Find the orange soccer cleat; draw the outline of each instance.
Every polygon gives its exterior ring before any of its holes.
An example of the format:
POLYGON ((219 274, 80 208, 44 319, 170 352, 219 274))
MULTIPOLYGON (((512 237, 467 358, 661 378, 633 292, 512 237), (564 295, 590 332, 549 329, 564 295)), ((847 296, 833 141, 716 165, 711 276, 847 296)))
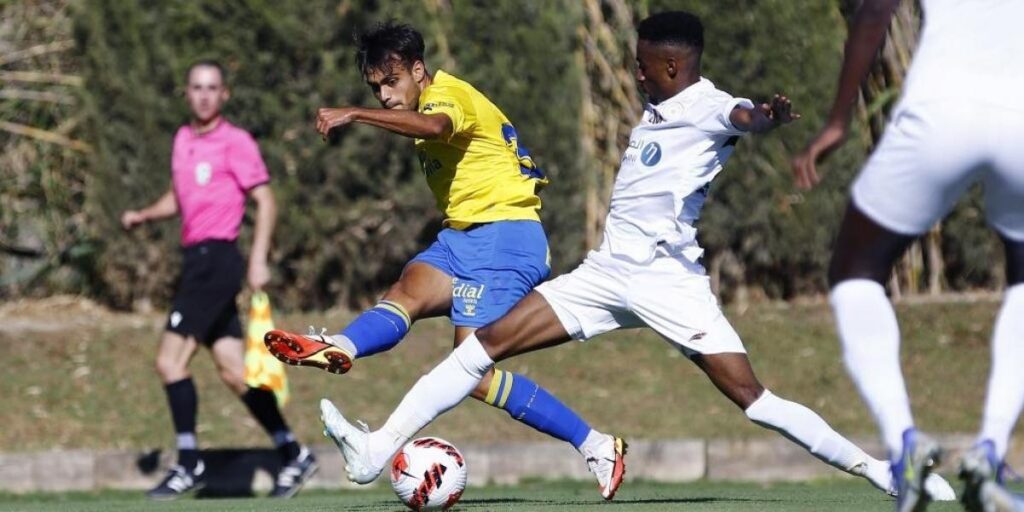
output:
POLYGON ((334 344, 332 338, 322 332, 318 334, 311 328, 309 334, 303 335, 275 329, 265 333, 264 342, 270 353, 286 364, 298 366, 313 366, 337 374, 343 374, 349 371, 352 365, 352 354, 334 344))

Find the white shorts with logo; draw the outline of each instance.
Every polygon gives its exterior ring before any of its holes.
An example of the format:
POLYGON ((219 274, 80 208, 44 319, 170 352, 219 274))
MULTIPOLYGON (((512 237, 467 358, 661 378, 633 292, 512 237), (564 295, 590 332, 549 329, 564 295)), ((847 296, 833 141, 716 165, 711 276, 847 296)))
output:
POLYGON ((1024 113, 974 100, 953 100, 946 102, 931 102, 899 106, 881 141, 853 185, 852 197, 858 209, 883 226, 895 232, 908 235, 922 234, 945 216, 973 183, 980 182, 984 191, 986 218, 1001 235, 1016 241, 1024 241, 1024 113))
POLYGON ((547 301, 570 336, 579 340, 585 340, 606 332, 622 328, 650 327, 688 356, 697 354, 746 353, 740 339, 721 311, 703 269, 685 259, 665 256, 655 258, 650 264, 638 264, 613 257, 608 252, 592 251, 578 268, 535 288, 547 301))

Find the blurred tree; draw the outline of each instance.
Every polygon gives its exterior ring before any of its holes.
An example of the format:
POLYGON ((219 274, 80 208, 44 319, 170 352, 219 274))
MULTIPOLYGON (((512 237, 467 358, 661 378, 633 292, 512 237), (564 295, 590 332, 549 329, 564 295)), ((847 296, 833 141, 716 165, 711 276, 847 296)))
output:
MULTIPOLYGON (((726 301, 762 296, 784 298, 823 292, 833 236, 847 201, 846 187, 882 128, 907 67, 917 29, 917 7, 908 1, 901 9, 880 64, 867 85, 855 139, 826 162, 824 183, 809 195, 793 190, 788 160, 821 125, 835 87, 848 16, 857 0, 638 0, 577 0, 478 2, 467 0, 321 0, 272 2, 256 0, 138 2, 43 0, 0 5, 0 68, 5 85, 0 94, 0 251, 0 295, 84 290, 123 308, 167 300, 177 268, 177 222, 166 222, 125 235, 117 221, 120 211, 152 201, 169 186, 169 156, 172 134, 188 118, 181 87, 186 66, 198 58, 217 58, 226 64, 233 95, 225 115, 257 136, 272 174, 282 213, 272 255, 276 268, 273 290, 280 305, 295 308, 358 306, 372 300, 433 237, 441 220, 420 174, 409 140, 357 125, 322 142, 311 127, 315 109, 323 105, 376 104, 354 66, 353 35, 371 23, 393 17, 411 23, 425 33, 429 68, 449 70, 473 83, 502 107, 553 182, 542 195, 556 273, 573 267, 599 239, 618 160, 643 103, 634 81, 635 21, 655 11, 683 8, 699 14, 707 25, 704 74, 724 90, 758 101, 780 91, 791 96, 804 119, 772 134, 744 139, 726 170, 717 180, 699 226, 710 275, 726 301), (15 81, 10 72, 41 72, 50 82, 15 81)), ((980 212, 975 195, 901 265, 895 291, 930 289, 992 286, 1001 283, 996 240, 976 229, 980 212)))
POLYGON ((412 23, 425 33, 430 69, 445 68, 475 84, 506 111, 554 183, 544 195, 556 261, 567 262, 580 252, 573 241, 579 229, 572 191, 579 151, 574 108, 562 108, 574 95, 573 33, 562 30, 574 13, 556 4, 460 4, 454 8, 446 2, 399 0, 362 5, 322 0, 285 3, 237 0, 230 2, 169 1, 154 5, 101 0, 80 6, 77 40, 87 66, 88 87, 93 100, 90 130, 96 146, 97 183, 88 202, 96 236, 107 242, 100 265, 111 301, 126 306, 139 299, 167 298, 176 263, 175 222, 152 227, 130 236, 122 233, 115 222, 119 211, 151 200, 168 187, 170 140, 176 128, 188 119, 180 89, 185 69, 195 58, 219 58, 226 64, 233 93, 225 114, 256 137, 272 173, 281 208, 281 225, 272 254, 278 265, 276 294, 280 303, 296 307, 321 308, 340 303, 354 306, 372 299, 435 234, 440 218, 419 172, 410 141, 363 125, 343 131, 324 144, 314 132, 311 120, 318 106, 345 104, 376 105, 355 67, 352 41, 356 31, 380 19, 395 18, 412 23))
POLYGON ((577 60, 585 66, 586 74, 581 81, 579 122, 582 148, 587 168, 592 170, 584 175, 585 203, 585 249, 595 249, 600 242, 612 187, 623 149, 628 142, 631 130, 639 118, 644 104, 633 77, 635 68, 633 52, 636 42, 634 15, 629 5, 623 0, 586 0, 578 31, 580 42, 576 53, 577 60))
POLYGON ((70 35, 72 26, 67 0, 44 2, 0 2, 0 110, 0 270, 0 297, 45 294, 54 289, 95 292, 99 284, 92 273, 95 248, 87 233, 87 223, 79 207, 89 184, 85 156, 90 150, 90 146, 77 138, 82 137, 81 78, 70 35))

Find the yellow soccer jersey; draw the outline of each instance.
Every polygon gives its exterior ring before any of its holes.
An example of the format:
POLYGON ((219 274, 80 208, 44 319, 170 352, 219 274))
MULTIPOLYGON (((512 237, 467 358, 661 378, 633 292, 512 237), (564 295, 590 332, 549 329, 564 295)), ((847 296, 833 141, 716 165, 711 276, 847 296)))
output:
POLYGON ((542 205, 536 191, 548 181, 524 148, 518 146, 516 130, 506 116, 489 100, 471 85, 442 71, 437 71, 432 82, 421 94, 418 111, 424 114, 444 113, 451 118, 453 129, 450 138, 433 140, 416 139, 416 148, 423 172, 441 210, 445 216, 445 225, 462 230, 473 224, 510 220, 539 220, 538 211, 542 205))

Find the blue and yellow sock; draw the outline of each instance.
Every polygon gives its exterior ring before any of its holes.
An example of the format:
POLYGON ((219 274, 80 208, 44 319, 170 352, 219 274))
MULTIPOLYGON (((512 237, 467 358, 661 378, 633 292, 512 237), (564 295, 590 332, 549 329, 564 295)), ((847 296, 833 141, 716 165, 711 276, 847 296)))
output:
POLYGON ((380 302, 374 307, 364 312, 354 320, 340 333, 351 341, 356 350, 352 357, 364 357, 389 350, 398 344, 408 331, 411 325, 410 317, 403 307, 397 303, 385 300, 380 302))
POLYGON ((589 425, 573 411, 544 389, 525 376, 495 369, 485 401, 490 405, 506 410, 513 418, 551 436, 570 443, 578 449, 585 440, 591 429, 589 425))

